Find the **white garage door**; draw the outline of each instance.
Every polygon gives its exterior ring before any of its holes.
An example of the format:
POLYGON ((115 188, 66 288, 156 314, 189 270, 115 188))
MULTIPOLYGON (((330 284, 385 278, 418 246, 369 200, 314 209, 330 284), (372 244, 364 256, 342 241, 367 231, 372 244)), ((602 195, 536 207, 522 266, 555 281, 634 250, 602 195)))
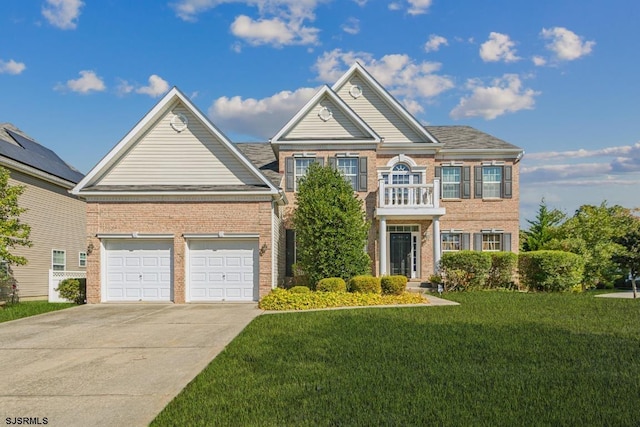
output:
POLYGON ((189 243, 189 300, 194 302, 205 301, 250 301, 257 300, 257 241, 253 240, 235 241, 225 241, 196 240, 189 243))
POLYGON ((109 241, 105 243, 106 251, 106 301, 171 301, 172 263, 172 241, 156 241, 126 240, 124 241, 109 241))

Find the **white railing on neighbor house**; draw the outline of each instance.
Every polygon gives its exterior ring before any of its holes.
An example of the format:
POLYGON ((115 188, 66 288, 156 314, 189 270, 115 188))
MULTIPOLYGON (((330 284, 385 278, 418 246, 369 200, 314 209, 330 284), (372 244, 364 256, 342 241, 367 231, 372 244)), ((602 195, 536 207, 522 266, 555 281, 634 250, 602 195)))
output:
POLYGON ((406 208, 414 207, 435 208, 439 207, 439 183, 429 184, 385 184, 383 180, 380 180, 379 189, 379 194, 378 207, 383 208, 391 207, 406 208))
POLYGON ((60 282, 66 279, 73 278, 86 278, 86 271, 56 271, 49 269, 49 295, 48 302, 70 302, 65 299, 61 298, 56 290, 55 290, 60 282))

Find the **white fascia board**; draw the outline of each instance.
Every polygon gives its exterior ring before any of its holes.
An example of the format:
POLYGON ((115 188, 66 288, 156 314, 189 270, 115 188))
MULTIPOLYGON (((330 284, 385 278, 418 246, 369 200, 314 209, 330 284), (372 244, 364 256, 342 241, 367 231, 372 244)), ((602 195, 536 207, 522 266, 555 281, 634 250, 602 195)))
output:
POLYGON ((400 153, 407 154, 431 154, 438 153, 440 149, 441 145, 433 146, 432 144, 410 143, 399 143, 394 145, 386 144, 381 144, 378 149, 378 152, 383 153, 389 153, 396 154, 400 153))
POLYGON ((523 155, 524 151, 520 149, 487 149, 483 150, 461 149, 441 149, 436 156, 436 160, 455 159, 485 159, 489 157, 492 158, 503 158, 507 159, 520 157, 523 155))
POLYGON ((103 196, 107 197, 112 196, 196 196, 274 196, 282 194, 279 190, 259 191, 163 191, 159 190, 157 191, 83 191, 79 193, 79 196, 103 196))
POLYGON ((360 63, 356 62, 350 68, 331 88, 335 93, 339 88, 343 86, 350 77, 357 72, 359 72, 362 78, 370 84, 382 98, 386 101, 389 106, 397 112, 420 134, 427 138, 431 143, 440 144, 436 138, 421 125, 415 117, 411 114, 363 67, 360 63))
POLYGON ((48 173, 13 160, 5 157, 0 157, 0 165, 10 169, 12 169, 25 174, 48 182, 64 188, 68 190, 74 187, 76 184, 74 183, 55 176, 48 173))
POLYGON ((257 233, 244 233, 228 232, 221 231, 217 233, 185 233, 181 236, 186 239, 193 240, 198 239, 202 240, 203 239, 258 239, 260 235, 257 233))
POLYGON ((184 104, 186 108, 200 120, 202 124, 222 142, 240 162, 246 166, 250 171, 272 190, 277 191, 276 187, 243 155, 239 151, 221 131, 216 127, 210 121, 178 88, 174 86, 134 127, 85 177, 82 181, 75 186, 71 191, 72 194, 78 195, 80 191, 119 160, 120 156, 125 153, 131 142, 140 135, 145 128, 156 119, 158 115, 165 111, 175 102, 179 100, 184 104))
POLYGON ((100 239, 173 239, 175 234, 161 234, 141 233, 134 232, 130 233, 99 233, 95 236, 100 239))
MULTIPOLYGON (((287 143, 291 140, 281 140, 281 138, 293 128, 302 118, 306 116, 319 101, 323 96, 327 95, 361 130, 370 135, 370 138, 364 141, 380 142, 381 138, 327 85, 324 85, 296 114, 289 122, 283 126, 271 140, 271 144, 278 144, 287 143)), ((314 142, 320 142, 323 140, 314 140, 314 142)))

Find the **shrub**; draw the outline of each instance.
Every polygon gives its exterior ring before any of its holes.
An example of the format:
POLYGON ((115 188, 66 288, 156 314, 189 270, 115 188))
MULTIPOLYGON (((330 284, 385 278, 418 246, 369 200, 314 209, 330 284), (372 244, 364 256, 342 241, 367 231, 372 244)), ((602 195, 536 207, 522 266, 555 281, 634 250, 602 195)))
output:
POLYGON ((293 286, 289 291, 292 293, 310 293, 311 291, 309 287, 305 286, 297 285, 299 286, 293 286))
POLYGON ((429 302, 421 294, 413 293, 404 293, 401 295, 383 295, 371 293, 327 292, 294 293, 277 287, 259 301, 259 307, 264 310, 303 310, 336 307, 361 306, 408 304, 423 304, 429 302))
POLYGON ((341 278, 326 278, 319 281, 316 285, 316 291, 327 292, 346 292, 346 282, 341 278))
POLYGON ((584 261, 580 256, 569 252, 544 250, 542 251, 529 252, 520 254, 518 264, 521 284, 530 290, 545 291, 566 291, 577 285, 581 284, 584 267, 584 261))
POLYGON ((293 273, 293 279, 292 284, 295 288, 295 286, 303 286, 310 287, 310 282, 309 278, 300 267, 297 263, 292 265, 293 273))
POLYGON ((381 277, 380 282, 383 295, 400 295, 405 292, 406 286, 408 280, 406 276, 400 275, 396 275, 394 276, 385 276, 381 277))
POLYGON ((490 254, 491 260, 491 265, 486 283, 489 288, 514 288, 514 280, 518 259, 518 255, 511 252, 495 252, 490 254))
POLYGON ((13 275, 6 271, 0 270, 0 301, 4 301, 9 303, 13 302, 14 291, 14 287, 17 283, 13 275))
POLYGON ((61 281, 56 289, 61 297, 77 304, 82 304, 85 302, 86 294, 86 279, 66 279, 61 281))
POLYGON ((458 290, 479 289, 484 287, 491 267, 491 258, 490 253, 465 250, 457 252, 450 252, 443 254, 440 263, 440 271, 443 277, 447 290, 458 290))
POLYGON ((360 275, 354 277, 349 280, 349 291, 357 293, 368 293, 381 294, 381 285, 380 278, 367 275, 360 275))

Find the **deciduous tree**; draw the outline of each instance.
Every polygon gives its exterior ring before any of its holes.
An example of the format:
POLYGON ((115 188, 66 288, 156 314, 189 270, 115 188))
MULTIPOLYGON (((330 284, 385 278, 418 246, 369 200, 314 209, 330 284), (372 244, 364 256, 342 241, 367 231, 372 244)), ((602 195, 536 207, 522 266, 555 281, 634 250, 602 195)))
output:
POLYGON ((0 167, 0 260, 9 266, 14 265, 23 265, 27 263, 27 259, 22 256, 18 256, 14 254, 14 249, 18 246, 31 246, 30 235, 30 226, 20 221, 20 215, 27 210, 20 207, 18 203, 18 198, 24 191, 25 187, 18 185, 10 185, 9 180, 10 174, 7 169, 0 167))

